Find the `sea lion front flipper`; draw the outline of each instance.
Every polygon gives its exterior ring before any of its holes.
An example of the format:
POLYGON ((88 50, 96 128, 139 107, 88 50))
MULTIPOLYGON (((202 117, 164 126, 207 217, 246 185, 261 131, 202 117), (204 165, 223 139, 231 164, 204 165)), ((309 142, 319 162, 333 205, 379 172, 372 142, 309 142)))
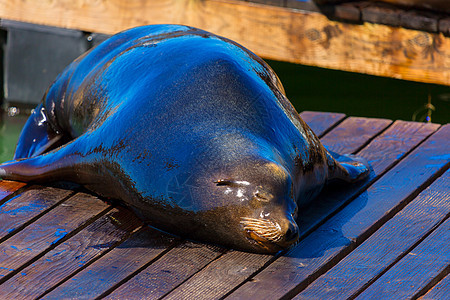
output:
POLYGON ((369 175, 370 171, 370 165, 364 158, 350 154, 341 155, 330 151, 327 153, 329 164, 330 178, 331 180, 336 179, 342 180, 351 183, 361 180, 365 178, 369 175))
POLYGON ((14 159, 19 159, 37 156, 61 145, 63 141, 63 135, 55 131, 47 120, 47 116, 43 104, 40 104, 33 112, 27 121, 23 129, 18 142, 14 156, 14 159))

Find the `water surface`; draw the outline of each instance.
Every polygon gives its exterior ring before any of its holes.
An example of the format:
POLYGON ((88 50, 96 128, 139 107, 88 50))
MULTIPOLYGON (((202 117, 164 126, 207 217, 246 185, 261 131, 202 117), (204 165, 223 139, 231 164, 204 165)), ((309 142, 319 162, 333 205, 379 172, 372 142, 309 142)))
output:
MULTIPOLYGON (((428 101, 428 97, 431 96, 431 102, 435 109, 431 115, 431 122, 443 124, 450 122, 450 87, 412 82, 319 68, 274 61, 267 61, 279 76, 285 88, 288 97, 299 112, 306 110, 344 113, 350 116, 355 116, 385 118, 395 120, 399 119, 408 121, 413 120, 413 115, 417 121, 425 120, 427 110, 423 107, 428 101)), ((3 114, 3 121, 0 126, 0 162, 12 159, 15 147, 22 127, 26 120, 26 114, 22 114, 12 117, 3 114)))

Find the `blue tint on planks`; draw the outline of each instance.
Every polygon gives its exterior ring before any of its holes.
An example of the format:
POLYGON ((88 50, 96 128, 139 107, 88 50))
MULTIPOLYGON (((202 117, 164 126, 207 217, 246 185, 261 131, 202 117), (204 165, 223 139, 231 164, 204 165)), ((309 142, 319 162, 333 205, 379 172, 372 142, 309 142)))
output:
POLYGON ((58 238, 56 239, 51 243, 52 245, 56 243, 67 235, 69 233, 65 230, 67 229, 59 228, 58 228, 54 234, 55 238, 56 237, 58 238))

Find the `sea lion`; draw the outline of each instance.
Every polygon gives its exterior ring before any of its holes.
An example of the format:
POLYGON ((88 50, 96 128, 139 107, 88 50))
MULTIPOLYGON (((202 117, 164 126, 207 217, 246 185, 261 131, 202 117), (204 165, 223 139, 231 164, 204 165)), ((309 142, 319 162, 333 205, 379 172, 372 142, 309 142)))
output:
POLYGON ((339 164, 325 149, 310 128, 304 123, 286 97, 279 79, 266 63, 248 50, 228 39, 191 27, 172 25, 154 25, 134 28, 115 35, 71 63, 48 89, 41 104, 36 108, 24 127, 16 149, 14 160, 0 165, 0 177, 13 180, 41 182, 60 180, 73 181, 102 196, 120 199, 145 221, 158 228, 190 239, 223 245, 241 250, 264 253, 274 253, 295 243, 298 238, 298 228, 294 219, 297 207, 308 203, 330 179, 339 179, 351 182, 364 178, 370 168, 361 160, 346 155, 339 164))

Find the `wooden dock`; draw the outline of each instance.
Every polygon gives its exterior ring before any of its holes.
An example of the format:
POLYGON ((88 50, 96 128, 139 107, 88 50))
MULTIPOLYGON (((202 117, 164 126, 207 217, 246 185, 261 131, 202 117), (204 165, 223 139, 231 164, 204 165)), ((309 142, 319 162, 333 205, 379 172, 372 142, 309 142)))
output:
POLYGON ((450 125, 443 125, 353 117, 346 117, 342 114, 303 112, 302 117, 321 138, 322 142, 331 150, 343 153, 356 153, 368 159, 374 170, 369 180, 356 186, 331 186, 322 193, 319 201, 306 210, 299 213, 301 240, 293 249, 275 256, 253 254, 185 241, 160 232, 143 224, 126 208, 111 205, 91 194, 62 185, 48 187, 6 181, 0 182, 0 299, 96 299, 214 299, 218 298, 237 299, 407 299, 421 297, 425 299, 445 299, 450 293, 450 125))

